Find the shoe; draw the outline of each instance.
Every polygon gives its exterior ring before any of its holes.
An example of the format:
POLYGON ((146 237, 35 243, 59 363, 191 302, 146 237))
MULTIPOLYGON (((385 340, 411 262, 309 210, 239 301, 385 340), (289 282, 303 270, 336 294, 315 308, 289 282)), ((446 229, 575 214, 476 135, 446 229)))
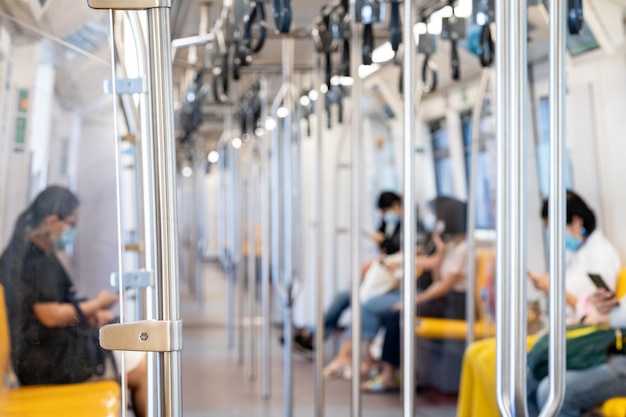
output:
POLYGON ((382 393, 396 393, 400 391, 400 382, 397 378, 393 386, 388 386, 384 384, 382 379, 379 375, 367 381, 361 385, 361 391, 367 393, 379 394, 382 393))
POLYGON ((294 344, 299 348, 305 351, 310 351, 310 352, 314 351, 313 338, 311 334, 307 332, 299 332, 294 337, 294 344))
POLYGON ((348 380, 352 378, 352 369, 349 365, 345 365, 335 360, 333 360, 324 368, 323 373, 324 378, 328 379, 335 378, 342 378, 348 380))

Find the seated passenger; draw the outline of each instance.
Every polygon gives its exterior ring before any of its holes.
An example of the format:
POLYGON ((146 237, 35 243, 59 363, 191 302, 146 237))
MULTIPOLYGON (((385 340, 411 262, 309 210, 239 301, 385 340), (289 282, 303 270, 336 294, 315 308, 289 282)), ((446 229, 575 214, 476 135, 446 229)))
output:
MULTIPOLYGON (((596 219, 594 214, 581 197, 572 191, 568 191, 566 197, 566 240, 566 264, 565 277, 567 297, 567 318, 570 323, 577 322, 586 315, 595 314, 594 304, 589 299, 595 291, 595 286, 586 273, 592 272, 600 274, 610 288, 615 289, 620 264, 616 249, 596 226, 596 219)), ((489 417, 499 415, 495 394, 495 339, 487 339, 475 343, 469 347, 464 358, 461 388, 459 395, 459 417, 473 416, 472 410, 481 409, 481 414, 489 417)), ((529 272, 529 276, 537 288, 547 293, 548 289, 548 274, 537 274, 529 272)), ((548 213, 548 202, 544 201, 541 212, 542 217, 547 223, 548 213)))
MULTIPOLYGON (((582 198, 572 191, 567 191, 566 198, 566 226, 565 235, 566 257, 566 286, 567 318, 570 323, 579 321, 585 315, 591 312, 587 299, 596 290, 587 273, 596 273, 601 275, 611 290, 615 289, 616 281, 620 266, 619 257, 616 250, 597 227, 595 215, 582 198)), ((545 293, 548 293, 548 273, 527 273, 536 288, 545 293)), ((541 215, 546 225, 548 220, 548 201, 544 200, 541 215)))
MULTIPOLYGON (((402 209, 402 202, 400 196, 393 192, 386 191, 381 193, 378 199, 377 206, 382 213, 382 217, 380 225, 376 233, 371 236, 372 240, 378 245, 380 251, 380 255, 369 261, 364 265, 361 272, 363 277, 374 261, 378 262, 387 255, 390 255, 398 252, 400 248, 400 239, 402 227, 401 221, 402 209)), ((338 324, 343 312, 350 307, 350 302, 351 294, 350 289, 336 293, 329 307, 324 315, 324 334, 325 338, 329 337, 334 331, 338 329, 338 324)), ((294 341, 297 348, 304 351, 312 351, 314 347, 313 329, 301 329, 295 332, 294 341)), ((395 297, 385 304, 393 305, 396 301, 395 297)))
MULTIPOLYGON (((434 233, 438 248, 436 255, 425 257, 417 257, 416 262, 418 267, 433 271, 433 283, 424 290, 419 290, 415 298, 416 308, 416 315, 422 317, 444 317, 454 319, 465 319, 466 289, 466 254, 467 250, 466 233, 466 204, 460 201, 444 197, 439 197, 431 205, 435 208, 435 213, 443 238, 438 240, 438 232, 434 233)), ((401 362, 401 330, 400 326, 402 303, 400 302, 394 306, 394 310, 386 315, 384 324, 386 329, 382 354, 382 372, 376 377, 364 383, 362 389, 367 392, 381 392, 398 389, 399 385, 396 374, 401 362)))
MULTIPOLYGON (((11 344, 11 357, 13 369, 21 385, 63 384, 77 383, 102 377, 105 372, 107 352, 101 349, 94 338, 87 335, 90 325, 96 328, 113 320, 113 315, 107 310, 119 300, 116 295, 103 291, 95 298, 82 301, 76 298, 73 282, 55 254, 55 250, 60 242, 71 241, 78 218, 78 199, 72 192, 62 187, 52 186, 40 193, 29 207, 19 216, 10 242, 0 258, 0 282, 5 288, 11 344), (80 315, 89 323, 79 327, 80 315)), ((140 352, 128 352, 125 356, 128 385, 132 392, 133 406, 137 417, 146 416, 146 355, 140 352)))
MULTIPOLYGON (((558 417, 577 417, 582 416, 584 411, 591 410, 601 406, 607 400, 614 397, 626 397, 626 356, 621 352, 614 354, 609 354, 607 363, 582 370, 567 370, 565 381, 566 386, 564 402, 558 417)), ((605 324, 615 328, 626 328, 626 295, 619 303, 614 293, 601 289, 597 289, 590 299, 597 311, 588 315, 585 320, 585 324, 605 324)), ((529 375, 528 391, 529 405, 529 417, 536 417, 543 406, 547 401, 549 392, 549 381, 547 377, 540 381, 533 380, 533 375, 529 375)))

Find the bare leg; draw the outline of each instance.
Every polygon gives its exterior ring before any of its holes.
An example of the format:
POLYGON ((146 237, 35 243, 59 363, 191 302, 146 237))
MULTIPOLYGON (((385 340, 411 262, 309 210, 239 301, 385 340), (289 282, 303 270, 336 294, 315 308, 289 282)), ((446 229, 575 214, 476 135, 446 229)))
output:
POLYGON ((140 364, 127 374, 127 380, 128 386, 131 391, 132 401, 134 413, 138 417, 146 417, 147 411, 147 359, 145 355, 140 364))
POLYGON ((325 368, 323 373, 325 377, 329 377, 334 375, 341 371, 346 367, 350 367, 351 363, 352 343, 349 339, 343 342, 337 354, 325 368))
POLYGON ((396 385, 395 378, 396 368, 392 365, 383 361, 382 365, 382 369, 380 377, 384 386, 388 387, 392 387, 396 385))

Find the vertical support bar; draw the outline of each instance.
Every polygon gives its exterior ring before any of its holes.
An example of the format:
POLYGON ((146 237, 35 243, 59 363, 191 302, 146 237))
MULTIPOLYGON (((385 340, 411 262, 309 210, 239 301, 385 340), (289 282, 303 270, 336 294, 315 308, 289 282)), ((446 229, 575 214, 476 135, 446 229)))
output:
POLYGON ((249 162, 247 194, 248 253, 247 261, 248 303, 249 325, 249 330, 248 334, 249 338, 248 343, 250 359, 249 363, 248 376, 250 380, 256 379, 256 326, 255 322, 256 314, 256 241, 255 237, 256 231, 256 219, 254 207, 257 201, 255 197, 257 189, 256 172, 257 164, 255 161, 254 151, 256 138, 251 138, 249 143, 248 150, 250 157, 249 162))
MULTIPOLYGON (((150 67, 150 87, 153 136, 155 198, 154 204, 156 214, 155 231, 156 255, 155 269, 156 315, 157 320, 180 321, 178 267, 178 249, 176 243, 177 230, 176 193, 176 171, 172 82, 170 19, 170 8, 148 9, 148 39, 150 67)), ((181 356, 179 351, 156 353, 158 372, 155 388, 159 394, 159 415, 173 417, 182 415, 182 400, 181 356)))
MULTIPOLYGON (((271 222, 269 206, 270 189, 269 185, 270 177, 269 172, 270 168, 268 138, 266 133, 262 139, 261 146, 260 168, 261 172, 261 227, 262 239, 261 248, 262 252, 261 283, 262 335, 262 342, 261 351, 262 359, 261 363, 262 381, 262 394, 263 398, 268 399, 271 394, 271 377, 270 324, 271 320, 270 281, 270 255, 269 251, 270 239, 270 228, 271 222)), ((267 78, 263 76, 260 81, 260 92, 262 99, 262 120, 266 121, 269 88, 267 78)))
POLYGON ((566 34, 565 24, 567 15, 566 2, 562 0, 550 0, 550 73, 549 77, 550 135, 550 164, 549 239, 550 244, 549 259, 549 319, 550 323, 549 344, 549 397, 540 414, 541 417, 557 416, 564 400, 566 376, 565 313, 565 269, 564 246, 564 229, 566 221, 566 203, 564 169, 565 108, 566 82, 565 68, 566 34))
POLYGON ((509 365, 511 358, 509 347, 511 329, 509 323, 511 314, 508 303, 511 291, 510 279, 508 275, 510 259, 507 249, 509 241, 509 235, 507 215, 510 202, 508 185, 509 173, 507 169, 507 159, 510 153, 507 139, 510 127, 509 102, 508 98, 510 58, 507 54, 510 35, 508 28, 511 1, 506 0, 496 0, 496 36, 495 51, 496 73, 496 112, 497 172, 496 259, 496 395, 500 412, 504 417, 512 417, 510 389, 511 391, 511 374, 509 365))
MULTIPOLYGON (((156 210, 155 183, 149 179, 155 177, 154 159, 155 161, 154 150, 150 143, 154 129, 153 115, 151 106, 150 95, 143 93, 141 97, 140 106, 141 112, 140 116, 141 124, 141 142, 140 146, 141 154, 141 174, 142 224, 144 252, 144 267, 149 270, 154 271, 157 256, 156 245, 156 210)), ((130 27, 133 32, 137 48, 139 52, 138 65, 139 73, 145 75, 149 84, 152 65, 148 58, 147 46, 141 21, 138 12, 127 12, 132 21, 130 27)), ((148 397, 147 401, 148 415, 160 415, 159 393, 157 389, 155 376, 158 370, 156 353, 148 353, 148 397)), ((154 288, 149 286, 145 291, 145 318, 151 320, 156 319, 156 298, 154 288)))
MULTIPOLYGON (((112 78, 112 91, 114 99, 113 114, 114 123, 115 155, 115 173, 116 197, 116 214, 117 220, 116 229, 117 238, 118 274, 119 280, 118 285, 119 299, 123 301, 119 304, 119 316, 122 323, 126 320, 125 307, 125 288, 122 284, 122 279, 124 271, 123 252, 123 231, 122 216, 121 165, 120 161, 121 157, 119 142, 120 142, 117 122, 118 118, 118 98, 116 89, 117 69, 115 32, 116 24, 115 18, 117 14, 115 10, 109 10, 110 22, 110 38, 112 78)), ((126 373, 122 371, 120 383, 123 388, 121 394, 121 399, 122 403, 126 403, 127 387, 126 373)), ((124 354, 122 357, 120 368, 124 371, 125 367, 124 354)), ((126 410, 122 410, 123 417, 125 417, 126 410)))
POLYGON ((314 377, 315 391, 314 417, 321 417, 325 416, 325 386, 323 374, 325 329, 324 322, 324 230, 324 202, 321 191, 323 182, 324 162, 323 133, 322 135, 324 112, 321 90, 321 54, 316 54, 314 61, 314 88, 317 93, 317 100, 314 104, 316 121, 316 162, 314 178, 313 198, 316 203, 316 227, 312 245, 314 253, 315 262, 313 264, 314 271, 312 275, 316 280, 316 321, 315 344, 315 373, 314 377))
POLYGON ((223 145, 224 153, 223 163, 224 165, 224 195, 225 199, 224 206, 224 210, 227 226, 225 226, 225 237, 226 241, 225 254, 226 267, 228 276, 227 287, 227 343, 229 350, 233 350, 235 346, 235 281, 236 277, 235 258, 235 248, 236 244, 235 231, 235 221, 236 223, 234 198, 235 192, 235 176, 234 172, 235 152, 230 143, 230 137, 232 130, 232 112, 228 112, 225 117, 225 137, 223 145), (228 168, 228 183, 226 183, 226 164, 228 168))
POLYGON ((476 241, 475 236, 477 208, 477 201, 476 190, 478 174, 478 159, 480 140, 480 118, 491 75, 491 67, 483 68, 481 81, 476 102, 472 111, 471 151, 470 158, 469 189, 467 205, 467 237, 468 241, 467 262, 467 271, 466 273, 468 290, 466 294, 466 320, 467 324, 466 345, 469 346, 475 340, 476 304, 476 241))
POLYGON ((352 339, 352 371, 351 417, 358 417, 362 416, 362 406, 360 384, 360 373, 362 326, 362 318, 360 298, 360 236, 359 232, 360 226, 360 198, 361 194, 360 185, 360 142, 362 138, 361 131, 361 81, 358 70, 361 62, 361 28, 356 18, 358 4, 357 0, 351 0, 350 5, 352 10, 351 29, 350 62, 350 73, 354 81, 351 90, 351 104, 352 108, 351 123, 351 219, 350 223, 351 271, 352 284, 351 289, 352 339))
POLYGON ((232 173, 233 183, 232 187, 233 191, 233 212, 234 232, 233 247, 235 271, 235 283, 238 287, 238 296, 236 297, 237 327, 238 340, 237 343, 237 356, 239 365, 243 365, 244 361, 245 333, 244 329, 245 313, 244 261, 242 247, 243 240, 242 225, 244 221, 244 211, 243 206, 245 189, 241 164, 243 148, 242 142, 239 136, 241 146, 237 148, 233 147, 233 162, 232 173))
MULTIPOLYGON (((284 396, 285 417, 293 417, 293 395, 292 338, 292 309, 294 293, 293 284, 294 267, 292 250, 286 249, 289 243, 296 246, 300 242, 293 242, 293 225, 292 178, 294 174, 292 144, 294 109, 295 105, 287 88, 283 104, 290 112, 282 121, 283 131, 283 157, 284 167, 282 204, 283 202, 284 226, 283 248, 284 270, 284 286, 285 290, 284 313, 284 396)), ((282 38, 283 87, 289 87, 292 79, 294 58, 294 39, 289 37, 282 38)))
POLYGON ((509 305, 512 310, 509 324, 512 330, 509 346, 511 353, 510 362, 513 386, 511 388, 512 406, 516 417, 528 416, 526 396, 526 326, 527 280, 526 276, 527 208, 527 136, 528 130, 527 121, 527 2, 516 1, 511 9, 511 17, 508 27, 512 35, 507 52, 511 60, 510 77, 510 101, 509 160, 507 167, 510 171, 509 187, 511 191, 508 221, 511 233, 508 247, 510 260, 508 279, 513 283, 509 305))
POLYGON ((404 18, 403 37, 405 44, 405 49, 403 67, 403 85, 404 105, 403 154, 404 160, 403 191, 404 195, 403 214, 403 266, 404 270, 403 285, 403 309, 402 313, 403 339, 402 343, 403 367, 403 417, 414 417, 415 413, 415 295, 416 291, 415 268, 415 247, 416 235, 415 202, 415 188, 414 184, 415 176, 415 121, 416 113, 414 93, 415 89, 414 62, 415 40, 413 30, 413 0, 404 0, 404 18))

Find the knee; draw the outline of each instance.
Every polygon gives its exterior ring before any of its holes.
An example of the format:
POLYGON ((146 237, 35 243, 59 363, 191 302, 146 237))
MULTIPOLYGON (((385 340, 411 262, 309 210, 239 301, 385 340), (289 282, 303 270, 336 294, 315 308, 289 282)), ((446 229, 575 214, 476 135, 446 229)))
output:
POLYGON ((129 388, 133 389, 137 389, 147 384, 147 356, 144 356, 143 358, 135 368, 131 370, 127 373, 127 379, 129 388))

